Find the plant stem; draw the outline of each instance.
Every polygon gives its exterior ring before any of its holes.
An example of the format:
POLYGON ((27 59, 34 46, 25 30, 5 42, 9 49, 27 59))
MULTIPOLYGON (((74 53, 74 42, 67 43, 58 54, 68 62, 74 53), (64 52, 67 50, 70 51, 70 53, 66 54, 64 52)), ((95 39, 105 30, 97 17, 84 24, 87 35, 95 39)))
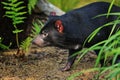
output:
POLYGON ((17 46, 19 49, 19 42, 18 37, 18 33, 16 33, 16 40, 17 46))
MULTIPOLYGON (((18 49, 19 47, 19 42, 18 37, 18 33, 15 33, 16 37, 16 42, 18 49)), ((15 24, 14 25, 15 30, 17 30, 17 28, 15 24)))

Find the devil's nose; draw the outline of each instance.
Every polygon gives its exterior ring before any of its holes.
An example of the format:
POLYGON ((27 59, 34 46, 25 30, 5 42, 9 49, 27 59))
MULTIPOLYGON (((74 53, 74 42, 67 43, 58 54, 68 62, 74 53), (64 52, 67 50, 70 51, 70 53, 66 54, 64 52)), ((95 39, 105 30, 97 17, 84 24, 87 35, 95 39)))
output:
POLYGON ((37 44, 37 42, 39 42, 36 38, 32 40, 31 43, 33 44, 37 44))
POLYGON ((36 37, 36 38, 32 40, 32 44, 41 45, 43 45, 44 41, 41 37, 37 36, 39 37, 36 37))

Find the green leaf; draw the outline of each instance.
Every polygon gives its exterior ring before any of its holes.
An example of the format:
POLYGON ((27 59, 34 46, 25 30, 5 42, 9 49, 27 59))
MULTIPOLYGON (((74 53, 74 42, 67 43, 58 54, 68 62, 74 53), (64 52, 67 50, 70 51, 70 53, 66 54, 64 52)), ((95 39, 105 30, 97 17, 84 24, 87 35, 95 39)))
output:
POLYGON ((18 12, 24 9, 26 7, 24 6, 19 6, 24 3, 23 1, 13 0, 9 0, 9 2, 8 3, 4 2, 3 1, 4 6, 5 4, 4 9, 6 9, 5 16, 12 19, 13 23, 13 25, 19 24, 24 22, 23 19, 24 19, 27 18, 22 16, 28 12, 18 12))
POLYGON ((33 10, 38 0, 28 0, 28 11, 30 15, 32 10, 32 8, 33 10))
POLYGON ((17 24, 24 23, 24 21, 14 21, 13 24, 16 25, 17 24))
POLYGON ((14 3, 14 7, 17 7, 24 3, 25 2, 22 1, 18 2, 15 4, 14 3))
POLYGON ((38 24, 37 23, 33 23, 33 27, 34 25, 32 32, 37 35, 38 33, 39 35, 40 30, 41 30, 38 24), (34 30, 34 31, 33 32, 33 30, 34 30))
POLYGON ((22 20, 27 18, 25 17, 16 17, 15 19, 14 17, 14 22, 17 21, 24 21, 22 20))
POLYGON ((9 15, 15 16, 16 12, 12 11, 6 11, 7 12, 4 14, 9 15))
POLYGON ((22 30, 17 29, 13 31, 14 34, 22 32, 24 30, 22 30))
POLYGON ((14 18, 14 16, 10 15, 4 15, 9 18, 14 18))
POLYGON ((42 26, 43 28, 43 23, 39 20, 38 19, 34 22, 33 23, 32 32, 30 36, 33 37, 34 37, 39 34, 39 31, 40 33, 42 26))
POLYGON ((31 44, 32 38, 31 37, 27 37, 23 42, 22 40, 20 47, 27 53, 29 50, 31 44))
POLYGON ((110 12, 115 1, 116 0, 112 0, 111 4, 110 5, 108 10, 107 17, 109 16, 110 12))
POLYGON ((16 0, 7 0, 13 3, 16 3, 18 1, 16 0))
POLYGON ((20 6, 22 7, 15 8, 16 13, 17 12, 25 8, 25 6, 20 6))
POLYGON ((19 12, 15 14, 16 17, 21 16, 27 13, 28 12, 19 12))
POLYGON ((2 7, 7 10, 11 10, 11 7, 6 6, 2 7))
POLYGON ((93 19, 98 17, 110 15, 120 16, 120 12, 116 12, 114 13, 104 14, 98 15, 94 17, 93 18, 93 19))
POLYGON ((9 4, 5 2, 1 2, 2 4, 8 6, 6 5, 10 5, 9 4))

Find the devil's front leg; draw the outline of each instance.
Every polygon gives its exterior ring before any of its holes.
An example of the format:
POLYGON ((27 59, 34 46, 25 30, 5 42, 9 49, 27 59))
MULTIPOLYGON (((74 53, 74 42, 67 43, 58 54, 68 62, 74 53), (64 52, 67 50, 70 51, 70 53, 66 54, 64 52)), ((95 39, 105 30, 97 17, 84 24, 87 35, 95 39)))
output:
POLYGON ((72 56, 75 52, 80 51, 78 50, 71 49, 69 50, 68 61, 65 67, 61 69, 63 70, 61 71, 66 71, 70 70, 77 56, 78 55, 72 56))

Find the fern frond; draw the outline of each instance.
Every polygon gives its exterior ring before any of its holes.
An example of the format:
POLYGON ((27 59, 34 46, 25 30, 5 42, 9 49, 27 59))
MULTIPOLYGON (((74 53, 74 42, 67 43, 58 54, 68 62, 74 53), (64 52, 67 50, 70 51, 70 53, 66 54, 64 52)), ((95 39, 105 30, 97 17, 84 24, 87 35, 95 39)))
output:
POLYGON ((20 30, 16 29, 13 31, 12 32, 16 34, 17 33, 19 33, 23 31, 24 30, 20 30))
POLYGON ((27 13, 28 12, 22 12, 18 13, 15 11, 7 11, 6 14, 6 16, 11 16, 15 17, 23 15, 27 13))
POLYGON ((13 33, 16 34, 16 39, 17 47, 19 47, 19 44, 18 33, 22 32, 24 30, 19 30, 16 25, 24 22, 24 19, 27 17, 24 17, 24 14, 28 13, 24 11, 23 13, 22 10, 26 7, 21 5, 21 4, 25 3, 23 1, 13 0, 9 0, 5 2, 0 2, 5 6, 2 8, 6 9, 5 16, 12 19, 12 23, 15 29, 14 31, 13 29, 13 33))
POLYGON ((2 8, 6 9, 5 16, 12 19, 13 21, 14 26, 15 24, 19 24, 25 21, 23 21, 25 18, 26 17, 22 18, 24 17, 20 18, 18 17, 20 17, 27 13, 28 12, 19 12, 25 8, 25 6, 19 6, 25 2, 21 1, 18 2, 18 0, 8 0, 8 2, 3 2, 1 3, 5 6, 2 8), (18 21, 18 22, 17 23, 17 21, 18 21))
POLYGON ((14 7, 17 7, 24 3, 25 2, 22 1, 18 2, 15 4, 14 3, 14 7))
POLYGON ((32 8, 33 10, 38 0, 29 0, 28 7, 28 11, 30 15, 32 10, 32 8))
POLYGON ((28 12, 21 12, 14 15, 17 17, 18 16, 21 16, 27 13, 28 12))
POLYGON ((26 52, 30 51, 29 50, 29 49, 32 39, 31 37, 27 37, 21 44, 20 47, 26 52))
POLYGON ((13 19, 16 21, 17 21, 27 18, 25 17, 18 17, 13 19))
POLYGON ((17 1, 18 0, 8 0, 10 3, 12 1, 12 3, 16 3, 17 1))
POLYGON ((34 37, 37 35, 38 35, 41 30, 42 26, 43 28, 43 23, 39 20, 35 21, 37 22, 33 22, 33 26, 35 27, 32 27, 32 34, 29 36, 34 37))
POLYGON ((13 22, 14 25, 22 23, 24 23, 24 21, 17 21, 13 22))
POLYGON ((33 23, 33 27, 34 26, 32 30, 33 35, 38 35, 40 31, 41 30, 39 25, 37 23, 33 23))
POLYGON ((23 6, 20 6, 22 7, 17 7, 19 8, 16 7, 15 11, 17 12, 27 7, 23 6))
POLYGON ((40 23, 33 22, 33 26, 34 26, 32 29, 32 31, 30 35, 31 36, 27 38, 21 43, 20 47, 26 52, 28 52, 31 44, 31 42, 35 36, 39 34, 40 31, 42 26, 43 26, 42 22, 39 20, 37 21, 40 23))

